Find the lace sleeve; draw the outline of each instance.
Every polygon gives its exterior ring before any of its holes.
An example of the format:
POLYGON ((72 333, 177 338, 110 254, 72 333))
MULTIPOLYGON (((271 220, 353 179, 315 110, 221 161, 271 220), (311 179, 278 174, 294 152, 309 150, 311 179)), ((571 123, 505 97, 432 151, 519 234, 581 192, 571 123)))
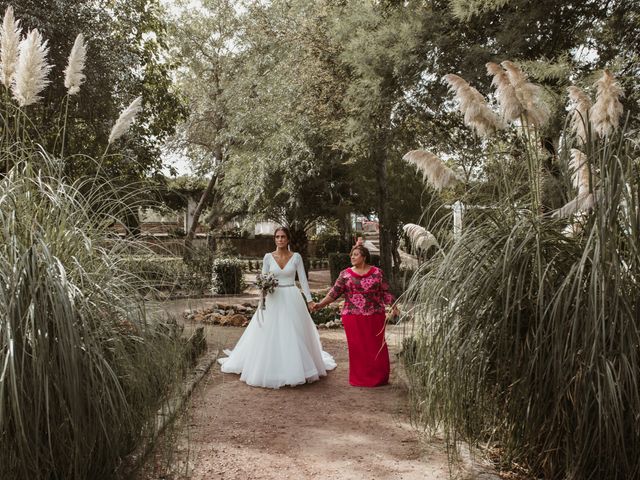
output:
POLYGON ((270 253, 266 253, 263 259, 262 272, 262 274, 267 274, 269 271, 270 270, 269 265, 269 259, 270 253))
POLYGON ((345 293, 346 289, 346 284, 345 271, 343 270, 339 275, 334 285, 328 293, 329 296, 335 300, 345 293))
POLYGON ((311 293, 308 282, 304 268, 303 260, 301 256, 297 253, 295 253, 296 257, 295 259, 298 277, 302 291, 308 303, 312 301, 311 293))

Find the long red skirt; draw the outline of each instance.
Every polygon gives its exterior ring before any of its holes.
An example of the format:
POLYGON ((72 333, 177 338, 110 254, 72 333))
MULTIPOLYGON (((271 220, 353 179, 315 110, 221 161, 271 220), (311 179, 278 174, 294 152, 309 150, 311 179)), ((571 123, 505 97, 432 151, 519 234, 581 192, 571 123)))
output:
POLYGON ((387 384, 389 379, 390 367, 388 348, 385 339, 385 313, 369 315, 363 315, 345 314, 341 316, 347 338, 349 358, 349 382, 352 386, 365 387, 374 387, 387 384))

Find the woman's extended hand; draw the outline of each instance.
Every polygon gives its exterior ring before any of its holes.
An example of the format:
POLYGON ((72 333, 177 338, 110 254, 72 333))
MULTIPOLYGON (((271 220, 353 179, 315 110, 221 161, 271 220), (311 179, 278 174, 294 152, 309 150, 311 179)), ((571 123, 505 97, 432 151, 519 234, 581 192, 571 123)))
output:
POLYGON ((317 304, 315 302, 311 301, 307 303, 308 308, 310 312, 314 312, 316 310, 317 306, 317 304))

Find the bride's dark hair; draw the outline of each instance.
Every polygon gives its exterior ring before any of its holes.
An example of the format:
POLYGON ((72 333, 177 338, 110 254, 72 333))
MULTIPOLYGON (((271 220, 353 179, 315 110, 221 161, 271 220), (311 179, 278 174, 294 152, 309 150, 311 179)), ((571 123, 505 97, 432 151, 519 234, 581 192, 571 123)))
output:
POLYGON ((281 231, 286 235, 288 241, 290 242, 291 238, 291 234, 289 229, 286 227, 282 226, 277 228, 276 229, 274 232, 274 239, 275 241, 275 237, 278 232, 281 231))

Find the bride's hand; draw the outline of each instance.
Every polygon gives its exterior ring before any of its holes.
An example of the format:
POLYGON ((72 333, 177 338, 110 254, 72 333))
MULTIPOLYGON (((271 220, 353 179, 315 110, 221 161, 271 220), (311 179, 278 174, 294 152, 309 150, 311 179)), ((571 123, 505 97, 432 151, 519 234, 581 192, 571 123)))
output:
POLYGON ((314 312, 316 309, 317 304, 315 302, 311 301, 307 303, 308 308, 310 312, 314 312))

